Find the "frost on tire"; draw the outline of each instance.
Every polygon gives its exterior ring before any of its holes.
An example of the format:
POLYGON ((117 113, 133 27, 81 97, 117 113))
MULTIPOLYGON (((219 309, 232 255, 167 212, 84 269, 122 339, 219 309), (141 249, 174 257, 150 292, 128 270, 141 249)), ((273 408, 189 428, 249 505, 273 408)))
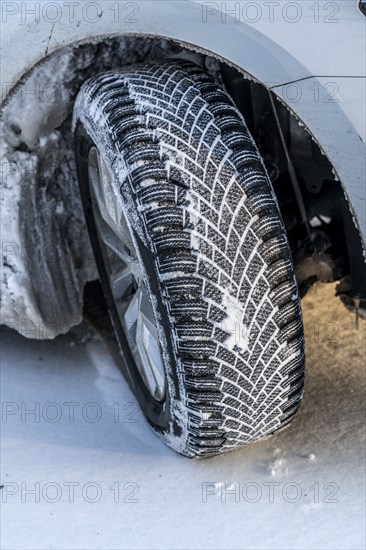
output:
MULTIPOLYGON (((84 84, 77 99, 74 115, 75 144, 79 179, 87 218, 91 207, 87 205, 85 158, 90 147, 96 146, 113 176, 113 192, 128 221, 152 304, 165 371, 167 391, 164 401, 155 401, 135 377, 133 362, 127 359, 131 382, 147 419, 169 446, 188 456, 209 456, 241 446, 272 434, 290 423, 299 406, 303 390, 304 360, 301 310, 286 233, 271 185, 258 151, 242 117, 227 94, 202 70, 190 61, 174 61, 134 66, 93 77, 84 84)), ((92 228, 89 223, 105 293, 109 294, 92 228)), ((121 328, 112 312, 117 338, 121 338, 121 328)))

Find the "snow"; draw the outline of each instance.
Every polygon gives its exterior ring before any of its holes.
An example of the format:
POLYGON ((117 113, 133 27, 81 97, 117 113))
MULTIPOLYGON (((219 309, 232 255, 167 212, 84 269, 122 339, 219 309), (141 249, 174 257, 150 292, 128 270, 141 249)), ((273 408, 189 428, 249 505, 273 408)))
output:
POLYGON ((291 427, 264 441, 212 459, 190 460, 170 451, 153 433, 143 418, 132 394, 99 338, 83 325, 52 341, 39 342, 26 339, 5 327, 2 332, 1 382, 2 412, 2 519, 1 546, 3 550, 76 549, 256 549, 364 549, 365 545, 364 390, 364 362, 365 322, 357 333, 354 328, 354 317, 333 297, 335 285, 318 285, 304 299, 308 359, 304 402, 299 415, 291 427), (35 408, 36 415, 25 412, 35 408))
POLYGON ((222 330, 229 332, 230 334, 229 338, 223 343, 229 350, 233 350, 236 345, 243 351, 248 350, 249 338, 249 331, 247 326, 243 322, 243 305, 235 298, 226 293, 223 296, 223 304, 226 309, 227 318, 225 320, 222 326, 222 330))

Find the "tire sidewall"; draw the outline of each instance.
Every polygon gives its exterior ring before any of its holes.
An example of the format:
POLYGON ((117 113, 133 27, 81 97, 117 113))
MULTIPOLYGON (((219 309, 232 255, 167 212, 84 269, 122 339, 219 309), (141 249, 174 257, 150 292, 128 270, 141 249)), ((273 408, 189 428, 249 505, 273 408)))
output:
POLYGON ((139 215, 135 197, 128 178, 123 182, 118 182, 116 171, 120 154, 115 150, 112 141, 108 144, 109 155, 104 154, 97 144, 99 135, 103 135, 104 129, 84 124, 79 120, 74 133, 75 151, 79 185, 87 225, 108 309, 118 344, 129 374, 129 382, 149 423, 164 439, 171 433, 176 438, 182 438, 184 431, 182 404, 184 400, 178 372, 179 358, 173 346, 176 337, 166 301, 163 297, 164 294, 158 274, 156 258, 152 251, 153 245, 143 223, 134 224, 139 215), (150 296, 159 335, 159 339, 166 380, 166 394, 163 403, 154 399, 148 390, 140 374, 129 347, 127 339, 118 315, 104 263, 97 230, 94 219, 93 208, 88 173, 88 152, 92 146, 97 147, 113 178, 120 186, 119 190, 135 247, 150 296))

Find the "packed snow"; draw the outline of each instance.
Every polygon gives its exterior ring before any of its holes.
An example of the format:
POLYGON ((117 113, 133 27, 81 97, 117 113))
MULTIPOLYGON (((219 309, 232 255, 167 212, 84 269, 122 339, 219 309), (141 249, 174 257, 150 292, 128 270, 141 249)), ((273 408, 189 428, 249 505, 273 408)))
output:
POLYGON ((334 285, 324 285, 311 290, 304 301, 308 359, 304 403, 293 425, 270 439, 212 459, 192 460, 182 457, 163 445, 144 420, 135 399, 99 337, 83 324, 68 334, 46 342, 28 340, 4 327, 2 332, 1 383, 2 410, 1 543, 2 550, 77 549, 270 549, 365 549, 365 452, 364 385, 365 321, 356 332, 353 317, 334 296, 334 285))

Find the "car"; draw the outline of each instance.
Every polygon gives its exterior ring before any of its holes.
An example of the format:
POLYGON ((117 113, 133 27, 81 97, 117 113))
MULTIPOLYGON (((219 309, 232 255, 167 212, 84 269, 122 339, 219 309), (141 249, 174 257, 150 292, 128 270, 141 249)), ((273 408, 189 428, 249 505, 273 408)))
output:
POLYGON ((365 219, 365 1, 301 2, 113 1, 95 2, 1 2, 3 45, 1 227, 2 231, 1 322, 29 338, 52 339, 87 318, 96 325, 121 365, 149 423, 166 444, 187 457, 209 457, 266 438, 289 426, 297 411, 303 394, 305 361, 301 298, 315 282, 338 282, 337 294, 355 314, 355 325, 366 312, 365 219))

